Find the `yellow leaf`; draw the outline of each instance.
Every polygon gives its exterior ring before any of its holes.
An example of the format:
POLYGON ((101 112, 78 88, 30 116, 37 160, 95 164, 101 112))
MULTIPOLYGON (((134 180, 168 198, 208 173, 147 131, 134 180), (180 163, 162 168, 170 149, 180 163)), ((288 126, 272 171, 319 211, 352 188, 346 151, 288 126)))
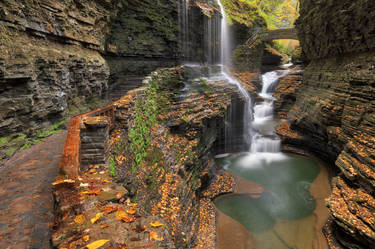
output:
POLYGON ((89 239, 89 235, 84 235, 86 236, 82 236, 84 237, 82 238, 84 242, 87 242, 89 239))
POLYGON ((158 221, 154 221, 156 222, 152 222, 149 224, 153 227, 159 227, 164 225, 164 224, 158 221))
POLYGON ((162 241, 165 239, 163 237, 159 237, 157 233, 152 231, 150 233, 150 240, 154 240, 153 239, 158 241, 162 241))
POLYGON ((86 246, 89 249, 96 249, 102 246, 108 242, 110 241, 108 240, 98 240, 96 241, 91 243, 86 246))
POLYGON ((109 225, 107 224, 103 224, 105 225, 101 225, 100 228, 103 229, 109 227, 109 225))
POLYGON ((74 218, 74 222, 78 224, 82 224, 85 220, 85 217, 81 214, 82 215, 78 215, 74 218))
POLYGON ((93 224, 98 220, 100 219, 103 214, 104 213, 100 212, 95 215, 97 216, 91 219, 91 223, 93 224))
POLYGON ((128 214, 121 210, 117 211, 115 215, 117 216, 115 217, 119 220, 123 220, 122 219, 127 217, 128 215, 128 214))
POLYGON ((51 184, 53 185, 57 185, 63 183, 74 183, 75 181, 76 180, 69 179, 66 179, 62 180, 58 180, 51 184))

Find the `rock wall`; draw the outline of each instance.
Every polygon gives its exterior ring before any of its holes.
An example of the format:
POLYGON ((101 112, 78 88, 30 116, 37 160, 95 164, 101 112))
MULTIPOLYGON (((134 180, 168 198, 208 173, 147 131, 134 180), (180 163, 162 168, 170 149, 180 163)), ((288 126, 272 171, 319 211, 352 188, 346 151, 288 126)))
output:
POLYGON ((300 0, 300 17, 295 24, 299 31, 298 35, 305 54, 311 59, 320 58, 337 55, 350 52, 360 52, 375 48, 375 25, 373 21, 375 14, 375 2, 371 0, 363 0, 357 1, 345 0, 341 1, 329 0, 316 1, 306 0, 300 0))
POLYGON ((0 56, 0 106, 0 137, 19 132, 26 132, 30 134, 44 126, 62 119, 68 111, 68 103, 78 96, 83 102, 85 98, 102 95, 107 89, 107 82, 109 74, 109 68, 100 53, 104 51, 105 37, 118 8, 118 1, 35 1, 29 0, 19 1, 10 1, 0 2, 0 48, 3 52, 0 56))
POLYGON ((302 82, 298 79, 293 79, 293 75, 281 80, 276 95, 279 99, 275 104, 282 117, 287 117, 288 121, 279 126, 278 132, 283 139, 284 149, 290 146, 308 150, 316 154, 332 165, 332 170, 338 174, 332 181, 332 194, 326 202, 331 212, 331 223, 325 228, 330 248, 373 248, 375 237, 374 205, 375 155, 375 134, 374 130, 375 120, 375 75, 374 28, 368 20, 375 14, 375 4, 371 1, 322 1, 318 3, 306 0, 301 2, 301 16, 298 22, 302 47, 304 52, 311 61, 302 74, 302 82))

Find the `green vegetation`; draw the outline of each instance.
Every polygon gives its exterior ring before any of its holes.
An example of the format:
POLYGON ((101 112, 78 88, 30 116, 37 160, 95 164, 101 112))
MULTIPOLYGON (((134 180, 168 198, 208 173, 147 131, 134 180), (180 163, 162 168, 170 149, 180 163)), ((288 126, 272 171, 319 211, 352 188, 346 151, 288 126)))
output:
POLYGON ((299 4, 298 0, 228 0, 224 0, 223 3, 228 14, 231 23, 233 20, 239 23, 244 24, 249 27, 251 27, 255 24, 262 24, 262 20, 267 24, 267 28, 270 29, 286 28, 293 27, 294 21, 298 18, 299 8, 299 4))
POLYGON ((111 155, 109 159, 109 172, 112 177, 116 177, 117 174, 116 169, 116 163, 115 159, 113 155, 111 155))
POLYGON ((1 137, 0 140, 0 146, 2 146, 4 144, 8 141, 8 137, 1 137))
POLYGON ((144 93, 143 97, 137 99, 136 104, 136 113, 133 126, 129 131, 128 135, 131 140, 130 149, 134 152, 135 156, 135 162, 132 166, 133 174, 137 169, 142 163, 147 155, 147 150, 151 143, 151 130, 156 125, 157 117, 160 112, 159 104, 158 97, 159 99, 158 93, 159 85, 157 84, 157 80, 154 78, 149 81, 149 86, 144 93))
POLYGON ((163 70, 160 70, 153 74, 147 84, 147 88, 142 95, 138 96, 135 107, 135 115, 132 127, 129 129, 128 136, 131 140, 129 145, 130 149, 134 155, 134 161, 131 167, 133 173, 135 173, 145 160, 149 153, 151 146, 152 129, 156 126, 159 116, 167 111, 170 105, 168 93, 166 92, 171 91, 180 83, 180 75, 174 70, 167 69, 163 70))
POLYGON ((64 125, 65 121, 64 119, 63 121, 61 121, 52 125, 47 129, 42 129, 38 134, 37 138, 33 140, 34 145, 35 144, 41 141, 45 138, 53 134, 58 133, 62 131, 62 128, 60 128, 64 125))
POLYGON ((16 151, 22 151, 29 148, 34 144, 37 144, 45 138, 53 134, 61 132, 62 128, 65 123, 65 119, 52 125, 48 129, 43 129, 36 133, 31 131, 26 134, 22 133, 18 134, 14 134, 9 136, 0 138, 0 150, 4 152, 7 157, 11 157, 16 151))

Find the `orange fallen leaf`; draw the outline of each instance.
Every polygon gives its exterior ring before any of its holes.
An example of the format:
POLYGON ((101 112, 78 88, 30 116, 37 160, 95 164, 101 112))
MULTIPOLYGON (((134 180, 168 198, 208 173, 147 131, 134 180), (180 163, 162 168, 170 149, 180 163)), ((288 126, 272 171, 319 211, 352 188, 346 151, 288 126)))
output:
POLYGON ((109 224, 103 224, 105 225, 101 225, 100 228, 103 229, 109 227, 109 224))
POLYGON ((99 220, 102 216, 104 213, 100 212, 98 213, 97 213, 95 217, 91 219, 91 223, 93 224, 99 220))
POLYGON ((96 249, 102 246, 108 242, 110 241, 108 240, 98 240, 96 241, 91 243, 85 246, 89 249, 96 249))
POLYGON ((91 169, 87 172, 91 173, 95 173, 96 171, 96 169, 91 169))
POLYGON ((127 213, 132 215, 136 213, 136 209, 134 208, 130 208, 126 210, 127 213))
POLYGON ((75 181, 76 180, 69 179, 65 179, 63 180, 58 180, 53 183, 52 184, 52 185, 56 185, 64 183, 74 183, 75 181))
POLYGON ((86 235, 82 237, 83 241, 85 242, 89 241, 89 235, 86 235))
POLYGON ((149 224, 153 227, 159 227, 164 225, 164 224, 158 221, 154 221, 156 222, 152 222, 149 224))
POLYGON ((107 206, 103 211, 104 213, 109 214, 117 210, 119 208, 112 206, 107 206))
POLYGON ((154 240, 153 239, 158 241, 162 241, 165 239, 163 237, 159 237, 157 233, 153 231, 151 231, 150 234, 150 240, 154 240))
POLYGON ((81 214, 82 215, 78 215, 74 218, 74 222, 78 224, 82 224, 85 220, 85 217, 81 214))
POLYGON ((125 217, 121 220, 127 223, 131 223, 135 221, 136 219, 136 218, 132 216, 129 216, 125 217))

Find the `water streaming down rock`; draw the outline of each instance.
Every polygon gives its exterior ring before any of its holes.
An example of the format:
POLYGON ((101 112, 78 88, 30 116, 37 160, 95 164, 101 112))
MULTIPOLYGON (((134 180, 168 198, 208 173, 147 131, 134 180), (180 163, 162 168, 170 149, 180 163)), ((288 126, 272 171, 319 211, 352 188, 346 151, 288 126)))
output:
POLYGON ((180 31, 179 34, 179 40, 181 52, 182 57, 186 59, 190 59, 189 38, 189 10, 188 12, 189 6, 189 0, 181 0, 178 2, 179 6, 178 10, 179 12, 179 16, 178 14, 179 20, 180 31))
MULTIPOLYGON (((245 101, 245 104, 243 112, 243 132, 244 144, 246 151, 250 147, 252 134, 251 122, 253 117, 252 112, 252 101, 250 95, 240 82, 236 80, 227 72, 226 67, 230 65, 231 52, 232 48, 231 47, 229 27, 226 16, 225 10, 220 0, 218 0, 218 4, 220 9, 221 16, 222 16, 221 20, 220 45, 220 50, 221 72, 221 76, 229 83, 237 86, 239 90, 245 101)), ((230 135, 231 131, 226 131, 226 135, 230 135)), ((226 129, 232 129, 229 125, 226 129)))
POLYGON ((289 73, 289 70, 278 70, 276 71, 269 72, 262 75, 262 89, 259 95, 263 98, 262 102, 254 106, 254 118, 252 123, 255 133, 252 138, 251 149, 251 153, 276 153, 280 152, 280 148, 281 142, 279 138, 275 133, 275 123, 273 116, 273 104, 275 99, 272 95, 275 87, 279 79, 289 73))

